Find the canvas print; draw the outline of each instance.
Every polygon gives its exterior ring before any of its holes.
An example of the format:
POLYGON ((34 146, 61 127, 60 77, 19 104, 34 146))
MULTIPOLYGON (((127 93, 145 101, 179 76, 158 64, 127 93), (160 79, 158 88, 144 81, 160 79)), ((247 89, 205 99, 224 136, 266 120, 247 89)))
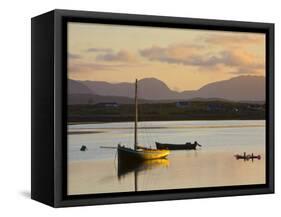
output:
POLYGON ((67 195, 79 195, 178 189, 266 184, 265 152, 266 148, 265 131, 266 98, 265 81, 266 77, 265 66, 265 33, 240 32, 137 26, 73 22, 67 22, 67 29, 67 195))

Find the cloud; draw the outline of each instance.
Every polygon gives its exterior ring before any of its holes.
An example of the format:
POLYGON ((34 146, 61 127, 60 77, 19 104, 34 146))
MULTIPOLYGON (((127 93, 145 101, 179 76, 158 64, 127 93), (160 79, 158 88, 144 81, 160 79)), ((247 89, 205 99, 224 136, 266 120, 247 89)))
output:
POLYGON ((240 74, 238 75, 245 74, 253 74, 264 73, 264 68, 262 67, 253 67, 241 66, 243 67, 239 67, 232 71, 229 72, 232 74, 240 74))
POLYGON ((74 55, 72 54, 69 62, 68 63, 68 72, 71 73, 90 73, 100 71, 119 71, 129 67, 141 67, 148 64, 142 64, 138 62, 136 56, 129 52, 125 50, 121 50, 118 52, 113 52, 109 50, 103 49, 104 53, 96 55, 94 62, 92 59, 86 58, 82 58, 78 55, 74 55), (110 51, 111 52, 106 52, 106 51, 110 51))
POLYGON ((82 57, 80 55, 76 54, 68 53, 68 58, 73 59, 79 59, 82 57))
POLYGON ((113 70, 114 68, 114 66, 107 65, 103 64, 87 63, 83 63, 79 62, 80 63, 74 62, 70 62, 68 66, 68 72, 72 73, 87 72, 98 71, 109 70, 113 70))
POLYGON ((220 59, 221 63, 222 63, 229 66, 240 66, 255 67, 253 68, 259 67, 263 67, 264 65, 264 61, 262 61, 262 59, 249 52, 237 49, 233 49, 231 50, 222 51, 221 53, 221 57, 220 59))
POLYGON ((174 63, 188 65, 193 65, 202 64, 202 59, 201 61, 199 55, 200 57, 202 50, 203 52, 203 47, 194 45, 182 44, 178 44, 176 45, 172 45, 165 48, 165 47, 152 46, 151 48, 140 50, 140 55, 152 61, 159 61, 169 63, 174 63))
POLYGON ((167 47, 162 47, 154 46, 150 48, 144 49, 139 51, 141 56, 146 58, 151 61, 165 62, 171 64, 179 64, 196 67, 203 70, 208 69, 215 69, 211 71, 213 71, 219 66, 231 67, 232 69, 231 73, 236 73, 243 74, 241 73, 251 74, 256 73, 259 71, 264 70, 264 59, 256 56, 252 53, 242 48, 241 49, 229 48, 227 47, 223 50, 218 50, 206 53, 207 49, 202 46, 198 46, 185 44, 178 44, 176 45, 171 45, 167 47))
POLYGON ((140 65, 124 64, 104 64, 94 63, 84 62, 70 61, 68 65, 68 72, 71 73, 90 73, 100 71, 119 71, 125 68, 138 66, 140 65))
POLYGON ((179 44, 175 45, 169 46, 165 48, 156 46, 151 47, 151 48, 140 50, 140 55, 152 61, 157 61, 169 63, 188 65, 195 66, 210 66, 215 65, 220 61, 219 59, 220 57, 216 55, 212 55, 208 54, 205 53, 204 47, 195 45, 182 44, 179 44))
POLYGON ((107 52, 105 53, 109 52, 113 52, 113 50, 109 48, 90 48, 85 51, 87 52, 107 52))
POLYGON ((96 60, 102 61, 117 62, 136 62, 137 60, 136 56, 129 52, 125 50, 121 50, 118 52, 110 52, 105 54, 101 54, 96 56, 96 60))
POLYGON ((206 35, 203 39, 203 41, 211 45, 220 46, 224 47, 225 46, 235 47, 239 46, 239 47, 243 46, 260 45, 264 44, 265 42, 265 35, 263 34, 257 34, 255 33, 254 35, 249 33, 250 34, 241 34, 237 33, 225 34, 217 33, 219 34, 206 35))

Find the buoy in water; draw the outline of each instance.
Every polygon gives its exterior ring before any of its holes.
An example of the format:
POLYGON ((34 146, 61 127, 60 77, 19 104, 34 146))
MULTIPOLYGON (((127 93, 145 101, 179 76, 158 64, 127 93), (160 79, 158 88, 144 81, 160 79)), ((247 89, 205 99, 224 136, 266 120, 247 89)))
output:
POLYGON ((80 149, 80 151, 86 151, 87 149, 88 148, 84 145, 82 145, 80 149))

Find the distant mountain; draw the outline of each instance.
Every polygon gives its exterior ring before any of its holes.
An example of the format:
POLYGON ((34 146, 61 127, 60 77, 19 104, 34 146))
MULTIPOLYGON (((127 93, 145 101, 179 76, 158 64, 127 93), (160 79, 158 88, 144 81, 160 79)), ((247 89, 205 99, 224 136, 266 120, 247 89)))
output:
POLYGON ((209 98, 220 98, 235 101, 265 101, 265 78, 262 76, 240 76, 238 77, 232 78, 228 80, 225 80, 212 83, 206 85, 201 88, 194 93, 194 97, 209 98))
POLYGON ((144 99, 155 100, 165 100, 179 98, 179 93, 175 91, 170 90, 168 86, 163 82, 157 79, 153 78, 144 78, 146 79, 142 79, 138 82, 139 96, 144 99))
MULTIPOLYGON (((194 99, 207 100, 212 98, 224 100, 239 101, 265 101, 265 77, 261 76, 240 76, 226 80, 210 83, 197 90, 179 92, 171 90, 164 82, 154 78, 147 78, 139 80, 139 98, 146 100, 168 101, 175 100, 189 100, 194 99)), ((90 94, 95 95, 94 99, 98 96, 134 98, 134 83, 111 83, 100 81, 78 81, 70 80, 69 91, 70 94, 90 94)))
POLYGON ((82 82, 69 79, 68 80, 68 85, 67 83, 68 89, 68 94, 93 94, 93 93, 87 86, 82 83, 82 82))
POLYGON ((114 84, 116 83, 110 83, 102 81, 78 81, 80 82, 87 87, 93 92, 96 94, 104 96, 117 96, 128 97, 132 97, 134 93, 133 84, 131 83, 120 83, 114 84))
MULTIPOLYGON (((167 85, 163 82, 154 78, 144 78, 146 79, 141 79, 138 83, 138 89, 139 97, 142 98, 150 100, 154 100, 173 99, 177 96, 177 92, 171 91, 167 85)), ((82 81, 82 85, 83 84, 88 87, 91 91, 99 95, 104 96, 118 96, 134 98, 134 89, 135 88, 134 83, 111 83, 100 81, 82 81)))

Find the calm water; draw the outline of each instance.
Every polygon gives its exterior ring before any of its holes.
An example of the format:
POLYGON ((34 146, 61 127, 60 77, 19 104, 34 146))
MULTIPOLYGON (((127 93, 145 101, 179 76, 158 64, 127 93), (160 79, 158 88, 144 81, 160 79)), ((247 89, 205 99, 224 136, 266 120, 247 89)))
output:
POLYGON ((141 165, 138 168, 125 170, 121 175, 116 158, 116 149, 108 149, 100 148, 100 146, 116 147, 118 143, 128 146, 133 147, 133 122, 119 123, 87 124, 69 125, 68 146, 68 159, 69 163, 68 172, 68 188, 69 194, 80 194, 114 192, 133 191, 135 190, 134 180, 135 172, 137 172, 138 178, 138 185, 137 190, 149 190, 217 186, 252 184, 257 184, 264 183, 265 179, 265 121, 255 120, 241 120, 236 121, 179 121, 157 122, 139 122, 139 144, 149 147, 155 147, 155 141, 166 143, 183 143, 196 141, 202 145, 202 149, 187 151, 172 151, 167 160, 151 162, 141 165), (259 154, 263 157, 261 160, 250 161, 236 160, 232 155, 243 152, 259 154), (80 150, 81 145, 86 145, 89 151, 81 152, 80 150))

